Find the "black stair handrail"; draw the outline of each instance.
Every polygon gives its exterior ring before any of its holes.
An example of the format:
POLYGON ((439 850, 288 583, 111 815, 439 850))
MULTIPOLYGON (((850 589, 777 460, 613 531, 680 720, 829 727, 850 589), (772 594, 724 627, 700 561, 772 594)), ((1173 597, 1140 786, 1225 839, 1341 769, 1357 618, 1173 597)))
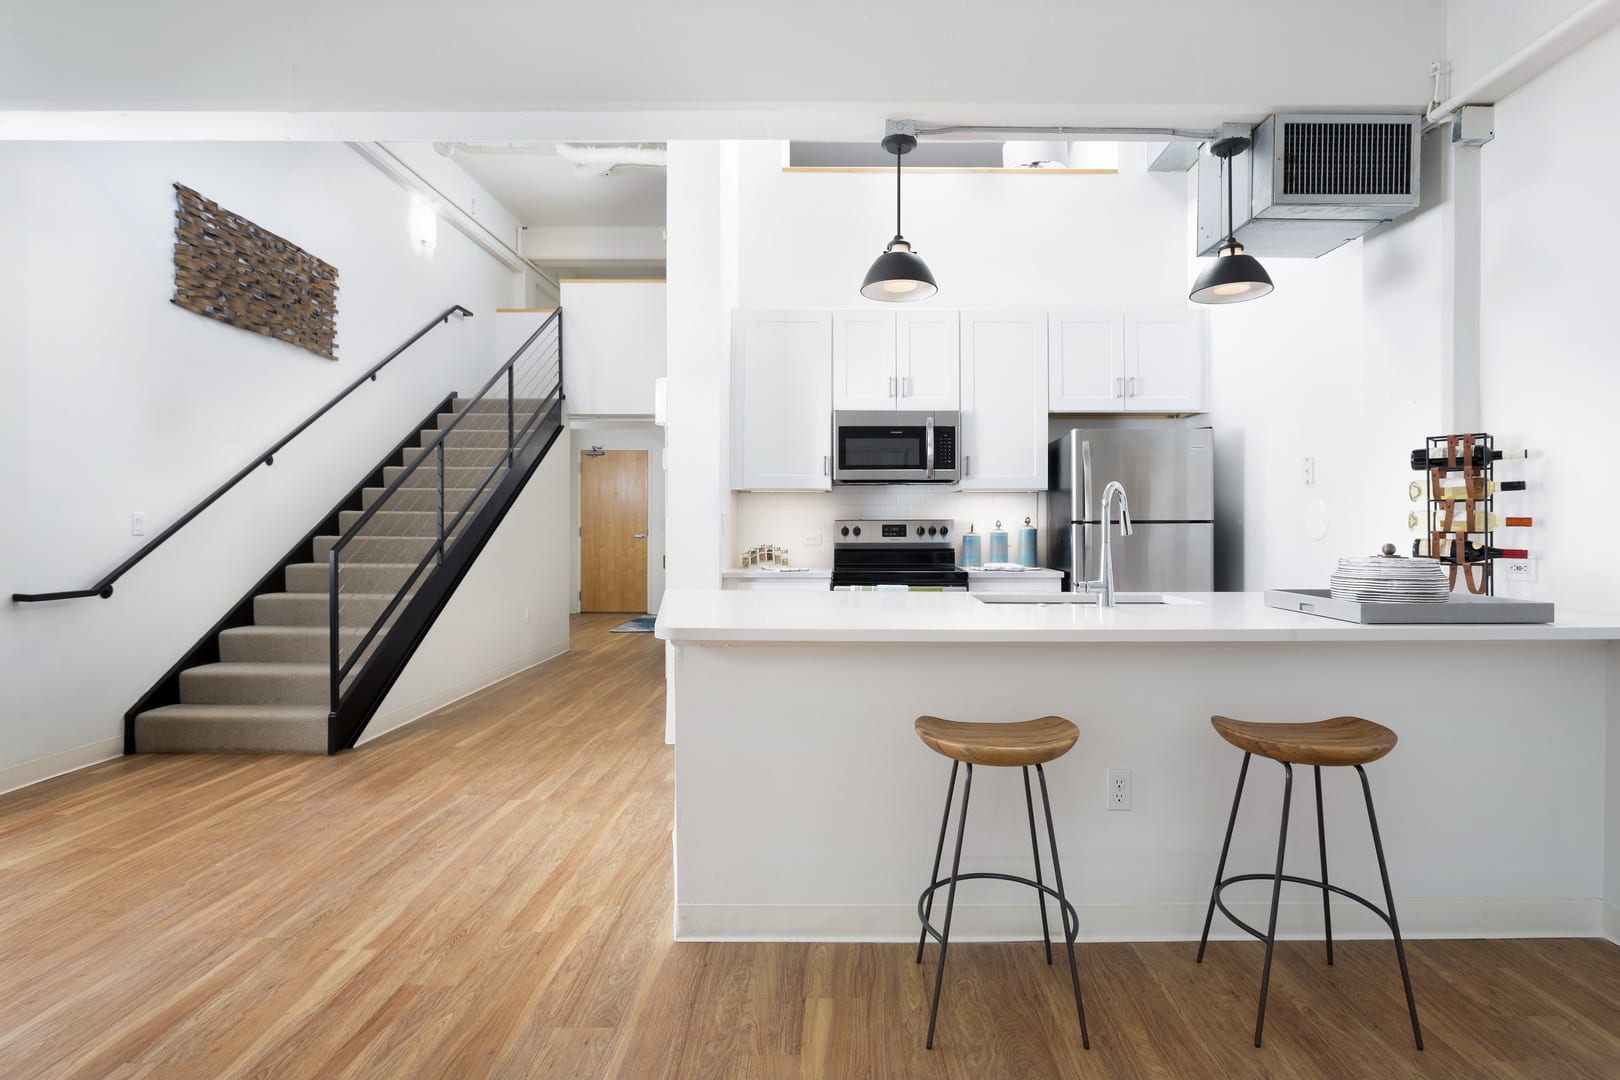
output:
POLYGON ((342 681, 361 663, 368 649, 430 565, 444 565, 447 539, 473 511, 477 500, 504 468, 514 468, 519 450, 541 429, 545 420, 560 414, 563 398, 562 308, 557 309, 537 328, 415 456, 408 461, 374 501, 334 543, 328 553, 328 601, 330 721, 334 726, 345 698, 342 681), (340 577, 344 550, 430 458, 434 458, 436 502, 436 535, 434 545, 423 555, 344 661, 342 653, 340 577), (504 378, 506 382, 507 425, 505 449, 455 516, 446 522, 444 477, 446 440, 504 378), (556 371, 541 390, 537 405, 519 424, 516 412, 516 366, 549 329, 554 327, 556 371))
POLYGON ((11 600, 16 603, 31 603, 93 597, 108 598, 112 596, 114 583, 260 466, 273 465, 274 455, 364 383, 375 380, 378 372, 438 325, 447 324, 452 315, 473 316, 473 312, 458 303, 445 310, 265 451, 116 567, 94 585, 85 589, 32 594, 12 593, 11 600))

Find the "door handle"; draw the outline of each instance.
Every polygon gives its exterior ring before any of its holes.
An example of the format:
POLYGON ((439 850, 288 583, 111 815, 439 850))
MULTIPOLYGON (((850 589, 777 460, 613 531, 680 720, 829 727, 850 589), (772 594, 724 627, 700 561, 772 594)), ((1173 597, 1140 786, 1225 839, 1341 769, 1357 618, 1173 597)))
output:
POLYGON ((935 476, 935 445, 934 418, 931 413, 926 420, 926 479, 933 480, 935 476))
POLYGON ((912 396, 911 387, 911 377, 901 377, 901 396, 906 397, 912 396))
POLYGON ((1128 396, 1137 396, 1137 391, 1136 387, 1137 379, 1136 377, 1130 377, 1127 381, 1128 396))
POLYGON ((824 455, 824 475, 830 476, 830 455, 824 455))
POLYGON ((1114 396, 1121 398, 1124 396, 1124 382, 1123 377, 1116 377, 1115 381, 1114 396))
POLYGON ((643 532, 636 532, 633 537, 635 539, 645 539, 647 533, 643 532))
POLYGON ((888 396, 892 398, 896 396, 896 379, 893 375, 888 378, 888 396))

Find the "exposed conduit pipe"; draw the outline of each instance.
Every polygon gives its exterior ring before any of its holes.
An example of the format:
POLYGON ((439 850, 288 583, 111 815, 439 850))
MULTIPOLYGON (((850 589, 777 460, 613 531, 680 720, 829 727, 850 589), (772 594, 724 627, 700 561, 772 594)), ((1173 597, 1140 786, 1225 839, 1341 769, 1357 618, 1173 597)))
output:
POLYGON ((557 143, 556 148, 557 155, 572 164, 581 176, 607 176, 619 167, 640 167, 663 168, 667 166, 667 150, 663 144, 611 145, 590 145, 567 143, 557 143))
POLYGON ((1492 104, 1531 80, 1605 31, 1620 24, 1620 0, 1593 0, 1496 65, 1474 82, 1427 113, 1426 120, 1431 125, 1448 121, 1461 107, 1472 104, 1492 104))
POLYGON ((1159 127, 1036 126, 997 125, 942 125, 938 126, 916 126, 913 133, 918 136, 976 133, 992 134, 1082 136, 1109 138, 1168 139, 1206 141, 1214 137, 1214 132, 1205 130, 1159 127))

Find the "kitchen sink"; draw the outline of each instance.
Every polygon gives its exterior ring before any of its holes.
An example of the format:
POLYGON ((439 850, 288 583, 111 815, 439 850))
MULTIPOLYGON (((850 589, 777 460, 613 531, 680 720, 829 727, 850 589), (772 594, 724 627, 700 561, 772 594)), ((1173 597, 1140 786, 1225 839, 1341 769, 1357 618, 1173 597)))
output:
MULTIPOLYGON (((986 593, 972 594, 974 599, 982 603, 1005 604, 1097 604, 1101 598, 1099 593, 986 593)), ((1162 605, 1181 602, 1159 593, 1144 593, 1116 592, 1114 601, 1119 605, 1162 605)))

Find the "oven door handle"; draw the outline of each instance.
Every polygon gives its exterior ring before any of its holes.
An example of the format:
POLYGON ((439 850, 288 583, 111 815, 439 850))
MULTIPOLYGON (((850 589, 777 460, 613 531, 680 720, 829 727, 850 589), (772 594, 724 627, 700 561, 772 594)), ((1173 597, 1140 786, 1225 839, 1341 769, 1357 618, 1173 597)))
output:
POLYGON ((926 424, 926 479, 931 480, 935 479, 935 452, 934 429, 934 418, 932 414, 927 417, 926 424))

